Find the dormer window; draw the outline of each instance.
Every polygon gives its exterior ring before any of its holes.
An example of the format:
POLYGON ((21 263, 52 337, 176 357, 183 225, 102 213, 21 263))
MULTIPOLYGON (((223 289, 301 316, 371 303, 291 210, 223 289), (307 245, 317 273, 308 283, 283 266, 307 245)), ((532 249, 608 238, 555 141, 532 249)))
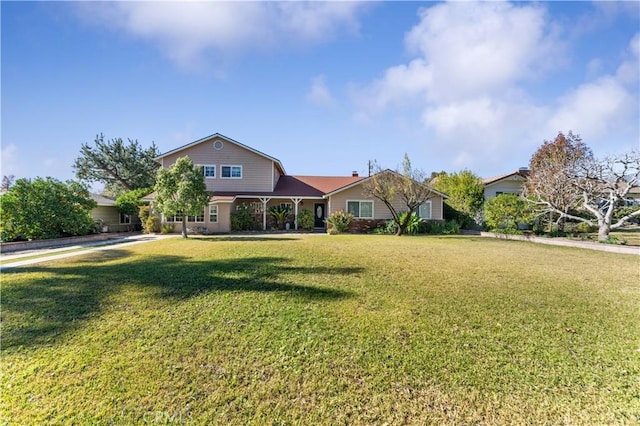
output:
POLYGON ((238 165, 222 165, 221 168, 221 178, 226 179, 242 179, 242 166, 238 165))

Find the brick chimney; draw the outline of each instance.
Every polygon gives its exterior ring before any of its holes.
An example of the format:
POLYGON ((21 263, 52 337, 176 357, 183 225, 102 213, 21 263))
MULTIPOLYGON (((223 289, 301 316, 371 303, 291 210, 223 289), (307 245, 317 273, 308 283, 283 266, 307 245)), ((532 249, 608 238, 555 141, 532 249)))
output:
POLYGON ((352 177, 358 177, 359 175, 357 171, 352 171, 352 177))

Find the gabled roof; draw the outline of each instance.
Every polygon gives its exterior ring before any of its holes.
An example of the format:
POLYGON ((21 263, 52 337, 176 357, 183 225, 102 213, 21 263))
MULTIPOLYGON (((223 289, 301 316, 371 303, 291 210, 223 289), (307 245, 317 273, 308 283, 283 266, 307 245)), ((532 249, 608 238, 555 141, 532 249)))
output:
POLYGON ((115 206, 115 199, 113 198, 104 196, 100 194, 92 193, 91 192, 90 196, 97 204, 99 206, 115 206))
POLYGON ((489 185, 508 178, 517 176, 521 178, 525 179, 530 175, 530 170, 522 168, 512 172, 505 174, 488 178, 483 178, 482 181, 485 186, 489 185))
POLYGON ((155 160, 159 160, 167 156, 215 138, 223 139, 225 141, 234 144, 269 160, 274 162, 280 170, 282 174, 286 174, 283 166, 281 162, 277 159, 253 148, 218 133, 213 134, 208 136, 187 144, 169 151, 156 157, 155 160))
POLYGON ((324 195, 335 191, 341 188, 355 184, 365 179, 364 177, 354 176, 294 176, 295 179, 307 185, 316 189, 324 195))
MULTIPOLYGON (((359 178, 359 180, 349 183, 343 186, 327 192, 325 195, 329 196, 334 194, 348 189, 359 185, 379 174, 386 173, 390 173, 399 174, 391 169, 387 169, 368 177, 364 178, 359 178)), ((427 186, 432 192, 441 196, 444 198, 449 198, 448 195, 436 190, 430 186, 423 183, 423 185, 427 186)))

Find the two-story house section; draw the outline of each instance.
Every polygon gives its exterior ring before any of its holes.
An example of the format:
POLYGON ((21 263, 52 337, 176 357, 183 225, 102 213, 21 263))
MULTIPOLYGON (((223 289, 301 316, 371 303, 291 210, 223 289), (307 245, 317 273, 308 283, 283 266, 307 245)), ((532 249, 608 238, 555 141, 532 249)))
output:
MULTIPOLYGON (((324 229, 326 217, 336 210, 352 211, 357 220, 386 220, 391 218, 391 214, 381 202, 365 197, 361 185, 370 177, 361 177, 355 172, 345 176, 288 176, 280 160, 220 134, 216 133, 165 153, 155 159, 164 167, 170 167, 181 157, 187 156, 197 165, 202 167, 207 189, 211 194, 210 202, 201 215, 188 216, 187 226, 206 227, 211 233, 225 233, 231 231, 231 214, 239 208, 247 208, 264 230, 269 229, 270 223, 268 212, 272 206, 286 206, 291 212, 288 223, 289 227, 296 228, 298 213, 303 207, 314 213, 315 228, 324 229)), ((442 204, 444 195, 434 190, 433 197, 419 211, 425 219, 442 220, 442 204)), ((162 217, 164 222, 173 222, 176 230, 181 230, 181 217, 162 217)))

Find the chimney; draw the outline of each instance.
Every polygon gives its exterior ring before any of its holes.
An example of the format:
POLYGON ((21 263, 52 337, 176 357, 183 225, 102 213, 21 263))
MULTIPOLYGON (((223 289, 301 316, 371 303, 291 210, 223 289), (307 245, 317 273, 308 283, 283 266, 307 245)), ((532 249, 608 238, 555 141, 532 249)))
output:
POLYGON ((352 177, 358 177, 359 175, 357 171, 352 171, 352 177))

